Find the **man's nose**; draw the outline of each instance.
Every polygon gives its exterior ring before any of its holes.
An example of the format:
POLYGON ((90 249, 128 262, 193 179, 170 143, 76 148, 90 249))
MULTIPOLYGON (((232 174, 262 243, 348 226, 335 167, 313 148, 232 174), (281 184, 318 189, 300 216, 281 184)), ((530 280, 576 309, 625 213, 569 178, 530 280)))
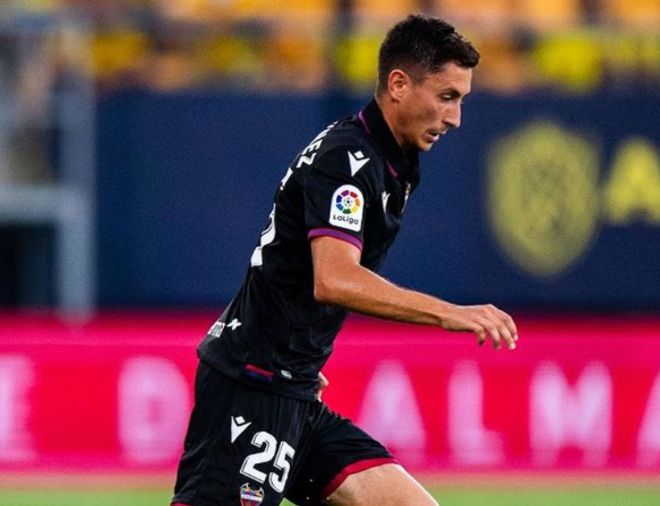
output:
POLYGON ((460 127, 461 123, 461 107, 458 103, 450 108, 447 114, 444 119, 444 123, 451 128, 456 128, 460 127))

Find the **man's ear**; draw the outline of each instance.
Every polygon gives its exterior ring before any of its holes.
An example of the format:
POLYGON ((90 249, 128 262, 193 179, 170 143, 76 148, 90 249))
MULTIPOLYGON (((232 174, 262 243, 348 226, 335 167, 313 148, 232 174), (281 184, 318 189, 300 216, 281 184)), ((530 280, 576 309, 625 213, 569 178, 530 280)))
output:
POLYGON ((405 95, 412 81, 410 76, 405 72, 399 69, 393 69, 388 76, 388 92, 393 100, 398 101, 405 95))

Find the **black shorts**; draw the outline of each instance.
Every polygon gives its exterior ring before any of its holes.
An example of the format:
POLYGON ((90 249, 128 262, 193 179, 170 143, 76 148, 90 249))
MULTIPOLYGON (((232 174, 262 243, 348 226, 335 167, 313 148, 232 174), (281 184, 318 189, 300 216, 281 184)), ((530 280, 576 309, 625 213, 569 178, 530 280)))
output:
POLYGON ((395 461, 386 449, 350 421, 332 412, 321 402, 308 402, 276 395, 236 382, 200 361, 195 383, 195 403, 184 445, 184 452, 179 466, 173 502, 193 506, 278 506, 284 497, 299 505, 319 505, 352 473, 395 461))

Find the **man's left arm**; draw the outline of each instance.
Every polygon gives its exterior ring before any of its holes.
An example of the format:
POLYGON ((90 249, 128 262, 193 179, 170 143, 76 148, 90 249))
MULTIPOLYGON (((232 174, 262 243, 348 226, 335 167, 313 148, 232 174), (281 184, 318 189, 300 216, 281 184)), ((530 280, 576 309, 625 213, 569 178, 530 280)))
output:
POLYGON ((508 314, 489 304, 469 306, 456 305, 424 293, 399 287, 379 275, 360 265, 361 250, 348 243, 331 237, 319 237, 312 240, 311 245, 314 274, 314 296, 318 302, 340 306, 353 311, 384 319, 436 326, 446 330, 471 332, 477 335, 482 345, 489 337, 497 350, 504 344, 511 350, 515 349, 518 336, 517 328, 513 320, 508 314))

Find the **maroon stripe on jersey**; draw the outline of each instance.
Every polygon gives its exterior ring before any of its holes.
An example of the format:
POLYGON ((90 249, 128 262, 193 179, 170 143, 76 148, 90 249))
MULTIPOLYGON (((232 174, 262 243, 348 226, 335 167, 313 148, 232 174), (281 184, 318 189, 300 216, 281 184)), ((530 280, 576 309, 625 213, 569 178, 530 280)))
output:
POLYGON ((371 135, 371 131, 368 125, 364 116, 363 111, 358 112, 358 116, 363 125, 364 128, 367 133, 367 134, 371 135))
POLYGON ((336 238, 344 241, 349 243, 354 246, 360 250, 362 250, 363 246, 361 241, 357 238, 348 233, 342 232, 338 230, 327 228, 315 228, 310 230, 308 234, 308 239, 325 236, 336 238))
POLYGON ((245 371, 254 375, 262 377, 263 379, 272 380, 274 373, 260 368, 250 364, 245 366, 245 371))
POLYGON ((388 457, 390 458, 378 458, 359 461, 346 467, 332 479, 328 485, 321 491, 321 499, 327 499, 333 492, 339 488, 342 484, 350 475, 358 473, 365 470, 387 464, 399 464, 394 458, 388 457))
POLYGON ((398 177, 398 173, 397 172, 394 168, 392 164, 388 161, 386 161, 387 165, 389 171, 395 178, 398 177))
MULTIPOLYGON (((364 128, 368 135, 371 135, 371 131, 369 126, 364 116, 363 111, 358 112, 358 118, 359 118, 364 128)), ((388 161, 390 160, 386 160, 387 166, 390 173, 394 178, 398 177, 398 172, 394 169, 393 165, 388 161)))

